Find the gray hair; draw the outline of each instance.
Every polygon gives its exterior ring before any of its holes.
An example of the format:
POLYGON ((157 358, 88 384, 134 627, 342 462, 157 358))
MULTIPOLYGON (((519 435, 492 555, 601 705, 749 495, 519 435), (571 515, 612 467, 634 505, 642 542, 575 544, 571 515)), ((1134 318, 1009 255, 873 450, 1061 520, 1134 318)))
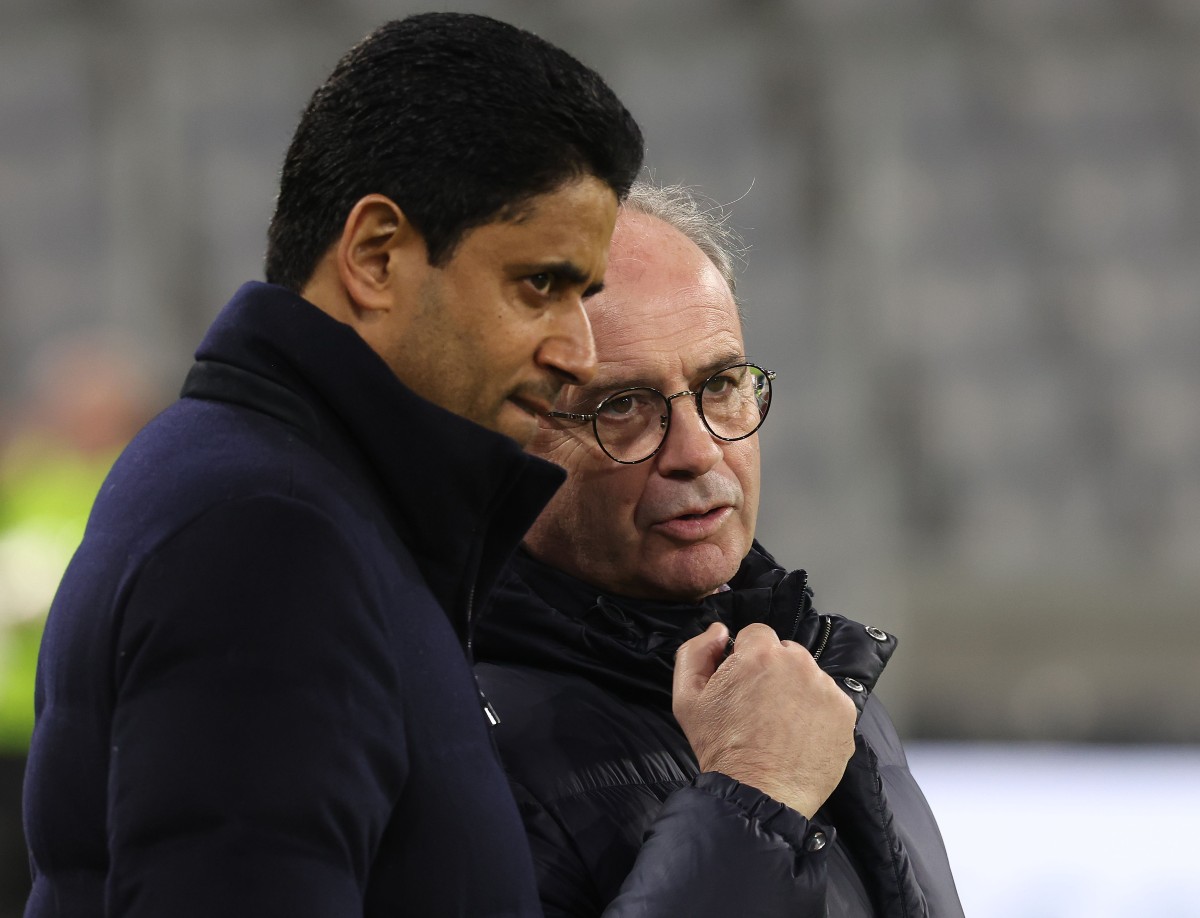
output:
POLYGON ((728 224, 729 214, 725 206, 702 198, 693 188, 680 184, 660 186, 636 180, 622 204, 625 209, 659 219, 680 232, 700 248, 718 270, 736 299, 736 268, 744 261, 745 245, 740 235, 728 224))

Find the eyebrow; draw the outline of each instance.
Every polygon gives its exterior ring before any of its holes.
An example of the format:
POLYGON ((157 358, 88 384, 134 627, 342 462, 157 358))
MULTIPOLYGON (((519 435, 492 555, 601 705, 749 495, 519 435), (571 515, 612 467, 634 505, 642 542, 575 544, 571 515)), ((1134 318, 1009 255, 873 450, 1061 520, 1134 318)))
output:
POLYGON ((520 273, 524 275, 541 274, 549 274, 557 280, 576 285, 587 285, 583 293, 584 299, 593 296, 601 291, 604 287, 603 281, 589 284, 590 275, 578 265, 567 259, 549 263, 533 263, 519 267, 520 273))
POLYGON ((702 379, 706 378, 719 370, 736 364, 748 362, 750 358, 746 355, 732 350, 723 354, 714 359, 709 361, 697 368, 696 375, 702 379))
MULTIPOLYGON (((659 382, 651 381, 649 376, 632 374, 623 378, 617 377, 599 382, 594 382, 585 388, 579 390, 579 396, 576 401, 590 401, 598 397, 601 399, 614 392, 631 388, 659 388, 659 382)), ((738 351, 729 351, 709 360, 697 367, 692 376, 700 382, 719 370, 732 365, 747 362, 751 359, 738 351)))

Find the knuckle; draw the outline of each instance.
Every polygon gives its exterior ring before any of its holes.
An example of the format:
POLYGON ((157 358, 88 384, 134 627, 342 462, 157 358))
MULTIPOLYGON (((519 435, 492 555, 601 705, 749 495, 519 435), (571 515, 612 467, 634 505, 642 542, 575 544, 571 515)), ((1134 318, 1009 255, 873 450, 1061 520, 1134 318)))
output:
POLYGON ((855 703, 850 697, 839 691, 841 696, 844 715, 852 723, 857 720, 858 713, 858 709, 855 703))
POLYGON ((760 643, 779 643, 774 631, 770 626, 760 622, 755 622, 745 626, 739 631, 737 636, 739 643, 745 643, 748 638, 750 643, 756 645, 760 643))

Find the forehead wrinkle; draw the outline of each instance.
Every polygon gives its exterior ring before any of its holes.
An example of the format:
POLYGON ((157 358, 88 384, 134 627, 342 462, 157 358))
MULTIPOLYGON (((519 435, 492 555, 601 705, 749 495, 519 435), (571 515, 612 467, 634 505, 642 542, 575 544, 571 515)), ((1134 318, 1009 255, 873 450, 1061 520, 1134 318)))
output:
POLYGON ((713 365, 728 357, 738 358, 745 355, 740 326, 737 322, 730 324, 729 304, 708 300, 694 300, 687 305, 688 321, 682 326, 639 314, 627 319, 619 302, 608 302, 602 316, 592 312, 593 330, 596 338, 598 365, 596 377, 584 391, 596 391, 626 384, 674 385, 680 379, 688 381, 701 370, 718 369, 713 365))
POLYGON ((595 337, 599 365, 596 377, 583 391, 590 393, 633 385, 673 386, 682 380, 688 387, 701 369, 717 370, 713 364, 728 356, 744 356, 741 318, 727 282, 693 241, 657 218, 621 212, 615 227, 603 292, 588 301, 586 307, 595 337))
POLYGON ((588 302, 586 307, 589 318, 597 335, 615 332, 616 327, 637 325, 669 326, 669 320, 676 317, 681 309, 687 310, 689 314, 703 312, 704 322, 718 328, 726 328, 741 336, 741 320, 727 288, 714 288, 712 284, 700 282, 671 287, 668 292, 658 291, 629 291, 625 289, 629 286, 626 278, 615 279, 610 267, 604 289, 588 302))

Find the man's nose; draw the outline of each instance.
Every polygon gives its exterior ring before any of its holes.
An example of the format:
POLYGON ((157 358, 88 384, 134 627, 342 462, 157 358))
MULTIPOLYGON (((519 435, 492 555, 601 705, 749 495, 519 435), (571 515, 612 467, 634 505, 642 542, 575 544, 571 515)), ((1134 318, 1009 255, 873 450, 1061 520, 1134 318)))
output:
POLYGON ((597 369, 597 356, 592 328, 581 298, 567 308, 562 310, 550 335, 542 342, 537 355, 538 362, 570 385, 584 385, 594 377, 597 369))
POLYGON ((723 441, 719 441, 708 429, 701 418, 697 402, 692 393, 682 393, 671 400, 672 408, 666 437, 660 450, 655 458, 659 473, 665 476, 678 476, 697 477, 712 469, 723 457, 723 441))

